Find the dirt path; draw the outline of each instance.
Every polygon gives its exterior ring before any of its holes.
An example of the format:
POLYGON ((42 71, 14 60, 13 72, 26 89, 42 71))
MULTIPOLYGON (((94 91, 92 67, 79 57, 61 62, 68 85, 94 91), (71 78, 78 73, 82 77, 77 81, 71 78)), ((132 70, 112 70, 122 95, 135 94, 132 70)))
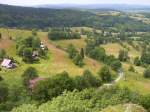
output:
POLYGON ((123 78, 124 74, 122 71, 119 71, 118 73, 118 77, 112 82, 110 83, 102 84, 104 85, 99 88, 104 87, 109 87, 115 85, 117 83, 123 78))
MULTIPOLYGON (((52 44, 50 44, 48 38, 44 37, 40 39, 42 40, 41 41, 48 47, 48 50, 49 48, 52 54, 53 54, 54 60, 57 60, 57 62, 62 62, 62 64, 65 60, 66 62, 66 57, 64 57, 68 54, 66 52, 62 50, 57 48, 57 47, 52 44)), ((68 58, 68 60, 69 60, 69 59, 68 58)))

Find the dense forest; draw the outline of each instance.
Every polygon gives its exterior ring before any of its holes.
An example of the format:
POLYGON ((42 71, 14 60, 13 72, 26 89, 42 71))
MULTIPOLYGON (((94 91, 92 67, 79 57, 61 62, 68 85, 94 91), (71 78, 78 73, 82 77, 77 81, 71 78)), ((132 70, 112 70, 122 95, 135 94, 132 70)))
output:
POLYGON ((106 15, 100 16, 96 14, 86 11, 73 10, 67 9, 52 9, 36 8, 18 7, 14 6, 0 5, 0 26, 3 27, 13 27, 26 28, 30 29, 32 28, 45 29, 49 27, 64 27, 62 26, 69 27, 76 27, 85 26, 90 27, 103 28, 103 29, 115 27, 116 28, 119 30, 132 31, 148 31, 150 30, 149 25, 146 24, 141 21, 135 20, 130 18, 126 15, 122 15, 112 16, 106 15))

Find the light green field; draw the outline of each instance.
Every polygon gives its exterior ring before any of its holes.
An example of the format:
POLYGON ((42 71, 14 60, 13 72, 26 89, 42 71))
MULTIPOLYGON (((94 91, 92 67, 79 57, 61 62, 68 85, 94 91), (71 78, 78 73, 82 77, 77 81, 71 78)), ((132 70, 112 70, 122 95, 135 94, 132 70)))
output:
MULTIPOLYGON (((107 51, 105 52, 109 55, 115 55, 113 56, 118 57, 119 51, 123 49, 126 49, 124 48, 118 43, 109 43, 101 46, 107 51)), ((123 44, 126 45, 127 49, 128 47, 129 49, 128 53, 130 58, 132 59, 138 56, 140 56, 140 52, 136 51, 133 47, 126 43, 123 44)))
POLYGON ((61 49, 66 49, 67 48, 69 44, 73 44, 76 48, 80 49, 85 47, 86 43, 85 44, 85 39, 83 38, 79 39, 75 39, 69 40, 62 40, 52 41, 52 43, 58 47, 63 48, 61 49))
POLYGON ((126 87, 130 88, 130 89, 138 92, 142 94, 149 94, 150 93, 150 89, 149 84, 150 86, 150 80, 149 79, 145 79, 143 76, 143 74, 130 72, 125 71, 124 74, 125 74, 124 78, 120 81, 118 85, 122 87, 126 87))
MULTIPOLYGON (((140 92, 142 94, 148 94, 150 93, 150 89, 149 84, 150 86, 150 80, 143 77, 143 73, 145 69, 143 67, 139 67, 135 66, 132 64, 128 62, 123 62, 122 64, 123 66, 125 77, 120 81, 118 85, 120 85, 122 87, 128 87, 132 90, 134 90, 140 92), (130 72, 128 72, 128 70, 130 66, 131 64, 135 69, 136 73, 130 72)), ((117 43, 108 43, 110 44, 102 45, 102 47, 107 51, 105 52, 109 55, 115 55, 113 56, 118 57, 119 51, 124 48, 119 44, 117 43)), ((126 43, 123 44, 125 45, 130 49, 129 52, 129 56, 131 59, 132 62, 133 60, 136 56, 140 56, 140 52, 136 51, 133 47, 126 43)))

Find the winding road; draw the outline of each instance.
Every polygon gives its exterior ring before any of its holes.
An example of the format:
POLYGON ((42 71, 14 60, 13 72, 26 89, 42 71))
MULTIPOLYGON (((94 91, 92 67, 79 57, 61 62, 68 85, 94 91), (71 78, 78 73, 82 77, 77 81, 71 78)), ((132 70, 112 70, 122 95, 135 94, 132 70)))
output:
POLYGON ((118 82, 123 78, 124 74, 122 70, 120 70, 118 71, 118 75, 117 79, 116 79, 112 82, 104 84, 99 88, 105 87, 108 87, 112 86, 118 82))

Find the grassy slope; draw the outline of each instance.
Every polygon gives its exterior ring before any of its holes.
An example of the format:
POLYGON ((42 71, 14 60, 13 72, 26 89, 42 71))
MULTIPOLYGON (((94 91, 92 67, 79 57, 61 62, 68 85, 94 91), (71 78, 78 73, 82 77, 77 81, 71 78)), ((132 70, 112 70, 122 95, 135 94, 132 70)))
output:
POLYGON ((3 38, 0 42, 0 48, 2 48, 6 50, 7 54, 15 59, 20 63, 16 69, 10 70, 4 70, 0 71, 0 74, 4 77, 6 82, 11 85, 14 84, 16 84, 17 85, 20 80, 21 77, 20 77, 23 72, 27 67, 31 66, 35 67, 38 71, 40 76, 43 77, 47 77, 63 71, 67 71, 71 76, 81 75, 85 69, 89 69, 94 73, 96 74, 100 67, 100 64, 93 60, 88 58, 85 59, 85 63, 86 65, 82 68, 79 67, 73 64, 73 63, 68 57, 67 53, 62 50, 55 47, 55 45, 51 44, 48 40, 46 35, 48 34, 44 32, 39 32, 38 35, 41 39, 48 47, 50 51, 48 55, 49 55, 49 58, 46 60, 42 59, 38 64, 26 64, 23 62, 22 62, 21 58, 16 55, 15 41, 13 41, 17 38, 23 38, 31 35, 31 31, 21 30, 12 29, 8 29, 0 28, 0 32, 2 33, 3 38), (9 40, 10 35, 14 40, 9 40))
MULTIPOLYGON (((138 67, 133 65, 135 69, 138 72, 136 73, 128 72, 129 66, 130 68, 131 63, 127 62, 128 63, 122 63, 123 65, 123 67, 125 71, 127 81, 126 82, 123 78, 120 82, 119 85, 122 86, 126 86, 136 91, 140 91, 142 94, 146 94, 150 93, 150 88, 147 86, 150 85, 150 80, 146 79, 144 79, 142 73, 143 75, 144 68, 142 67, 138 67)), ((62 48, 63 49, 65 49, 68 45, 72 43, 74 45, 79 49, 80 49, 80 48, 85 46, 84 38, 77 40, 63 40, 52 42, 53 44, 62 48)), ((115 55, 113 56, 118 57, 119 51, 120 50, 124 48, 119 44, 117 43, 109 43, 105 45, 102 45, 103 48, 105 48, 107 54, 110 55, 115 55)), ((140 52, 136 51, 133 47, 126 43, 123 44, 125 45, 130 49, 129 52, 129 56, 131 57, 131 61, 133 61, 133 58, 137 56, 140 56, 140 52)))
MULTIPOLYGON (((143 94, 147 94, 150 93, 150 87, 149 89, 150 81, 149 79, 145 79, 143 76, 143 73, 145 69, 143 67, 139 67, 135 66, 128 62, 124 63, 126 62, 121 63, 123 64, 124 72, 125 70, 125 75, 124 79, 122 79, 119 83, 120 86, 124 87, 124 86, 128 87, 133 90, 138 91, 143 94), (130 72, 128 70, 130 66, 130 65, 134 66, 134 67, 136 71, 136 73, 130 72)), ((117 57, 120 49, 124 49, 123 48, 120 44, 116 43, 111 43, 101 46, 104 47, 106 51, 106 53, 110 55, 110 54, 115 56, 116 57, 117 57)), ((126 43, 123 43, 130 49, 129 52, 129 56, 131 57, 131 61, 133 61, 133 58, 137 57, 135 56, 140 56, 140 52, 136 51, 133 47, 126 43)))
POLYGON ((61 40, 53 41, 52 43, 58 47, 65 49, 66 49, 69 44, 73 44, 75 46, 79 49, 85 47, 86 43, 85 44, 84 38, 80 38, 82 39, 78 39, 66 40, 61 40))
MULTIPOLYGON (((102 45, 102 46, 106 51, 106 53, 110 55, 115 55, 113 56, 118 57, 119 51, 122 49, 124 49, 120 44, 116 43, 109 43, 105 45, 102 45)), ((133 47, 126 43, 123 44, 126 45, 129 49, 129 57, 132 59, 138 56, 140 56, 140 53, 133 48, 133 47)))
MULTIPOLYGON (((15 42, 8 39, 7 33, 7 29, 0 29, 0 32, 2 32, 4 37, 6 38, 1 41, 0 42, 0 48, 5 48, 9 56, 13 56, 18 61, 21 63, 17 69, 11 70, 1 71, 0 74, 5 78, 7 82, 15 83, 17 84, 20 80, 20 76, 23 72, 28 66, 32 66, 36 68, 39 72, 39 76, 45 77, 50 76, 63 71, 67 71, 71 76, 81 75, 84 69, 89 69, 94 73, 96 74, 102 64, 100 64, 97 62, 89 58, 85 58, 85 64, 86 64, 83 68, 79 68, 79 67, 74 65, 70 59, 68 57, 67 53, 60 49, 55 46, 60 46, 64 49, 67 45, 71 43, 77 46, 78 49, 85 46, 84 38, 83 38, 79 40, 65 40, 49 42, 49 41, 46 36, 46 32, 39 32, 38 35, 41 39, 48 47, 50 49, 49 58, 48 60, 43 60, 38 64, 31 64, 33 65, 26 64, 21 61, 21 58, 16 55, 15 46, 15 42)), ((123 63, 123 67, 125 71, 126 77, 126 82, 123 78, 118 85, 123 86, 127 86, 132 89, 135 90, 139 91, 144 94, 150 93, 150 87, 149 89, 150 81, 150 80, 144 79, 142 75, 144 68, 140 67, 135 67, 135 68, 138 73, 127 72, 130 65, 129 63, 123 63)), ((118 44, 114 43, 115 44, 111 44, 103 45, 103 46, 108 54, 111 54, 117 56, 119 51, 123 47, 118 44)), ((8 31, 11 32, 11 36, 13 36, 13 38, 18 37, 23 37, 31 35, 31 31, 20 30, 16 30, 12 29, 8 31)), ((130 48, 130 50, 129 55, 133 55, 137 56, 139 53, 132 48, 130 48)))
POLYGON ((73 44, 76 46, 77 46, 78 49, 84 47, 85 45, 84 39, 74 40, 76 39, 72 40, 66 40, 54 41, 50 41, 45 37, 46 38, 41 38, 44 43, 48 46, 51 51, 52 53, 53 51, 54 57, 57 59, 55 59, 57 62, 52 62, 55 63, 58 65, 58 62, 61 63, 60 65, 63 65, 61 66, 67 69, 66 71, 70 70, 71 69, 70 73, 76 73, 78 70, 78 74, 77 72, 78 76, 80 74, 82 74, 83 70, 88 69, 94 73, 95 75, 100 68, 101 66, 101 64, 100 64, 94 60, 86 57, 84 60, 85 64, 82 68, 80 68, 74 65, 70 59, 68 59, 68 55, 65 51, 58 48, 56 47, 59 46, 63 49, 66 49, 68 45, 72 43, 73 44), (64 66, 67 66, 63 63, 68 62, 70 64, 66 64, 69 66, 67 67, 64 66), (77 68, 75 71, 74 68, 77 68), (65 61, 63 62, 62 62, 63 60, 65 61), (63 59, 67 59, 65 60, 63 59))

